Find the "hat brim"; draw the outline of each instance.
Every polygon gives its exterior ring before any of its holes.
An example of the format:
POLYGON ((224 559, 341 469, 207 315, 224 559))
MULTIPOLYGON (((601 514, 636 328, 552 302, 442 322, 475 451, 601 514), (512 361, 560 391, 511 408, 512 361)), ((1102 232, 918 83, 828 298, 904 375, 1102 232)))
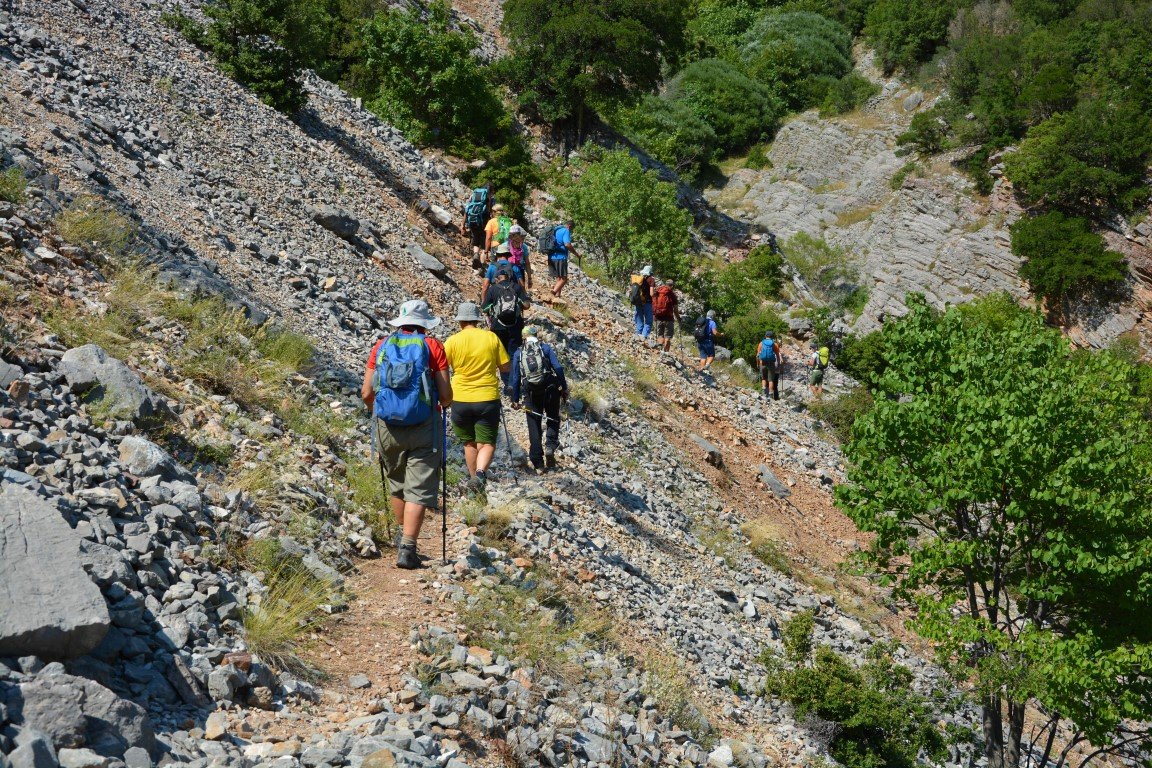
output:
POLYGON ((404 326, 414 326, 421 327, 428 330, 433 329, 439 326, 441 322, 441 318, 435 317, 431 317, 427 319, 420 319, 409 317, 397 317, 388 321, 389 325, 398 328, 404 326))

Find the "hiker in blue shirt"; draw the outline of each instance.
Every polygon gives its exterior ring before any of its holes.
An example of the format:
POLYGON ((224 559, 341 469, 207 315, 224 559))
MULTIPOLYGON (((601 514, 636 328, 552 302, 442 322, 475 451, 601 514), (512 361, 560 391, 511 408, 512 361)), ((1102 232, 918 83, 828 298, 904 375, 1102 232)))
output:
POLYGON ((570 256, 581 258, 572 244, 571 230, 574 226, 574 221, 570 220, 555 230, 555 244, 549 254, 549 265, 550 273, 556 282, 550 293, 558 300, 568 278, 568 261, 570 256))
POLYGON ((501 243, 496 250, 496 261, 487 267, 480 291, 478 303, 483 306, 490 286, 497 282, 497 276, 502 273, 510 273, 513 281, 523 287, 524 283, 524 273, 520 266, 510 261, 510 247, 508 243, 501 243))
POLYGON ((725 335, 719 331, 715 319, 715 310, 708 310, 705 316, 698 319, 694 331, 694 336, 697 342, 700 364, 698 372, 703 373, 708 371, 715 355, 715 338, 725 335))
POLYGON ((516 349, 511 362, 511 392, 512 408, 519 409, 523 394, 529 437, 529 458, 536 471, 556 468, 555 453, 559 444, 560 414, 561 402, 568 399, 568 390, 564 370, 552 345, 540 341, 538 327, 527 327, 527 337, 522 346, 516 349), (542 421, 544 428, 544 443, 542 451, 542 421))

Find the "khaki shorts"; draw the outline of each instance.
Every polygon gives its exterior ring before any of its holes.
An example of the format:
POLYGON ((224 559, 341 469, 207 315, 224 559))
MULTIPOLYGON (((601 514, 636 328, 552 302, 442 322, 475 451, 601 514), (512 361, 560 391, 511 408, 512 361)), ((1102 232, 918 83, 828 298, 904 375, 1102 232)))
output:
POLYGON ((675 320, 673 319, 664 320, 660 319, 656 319, 655 324, 657 338, 674 338, 675 334, 675 320))
POLYGON ((441 417, 435 413, 426 423, 413 426, 390 427, 376 420, 376 445, 383 462, 391 496, 407 502, 437 508, 441 475, 443 435, 441 417))

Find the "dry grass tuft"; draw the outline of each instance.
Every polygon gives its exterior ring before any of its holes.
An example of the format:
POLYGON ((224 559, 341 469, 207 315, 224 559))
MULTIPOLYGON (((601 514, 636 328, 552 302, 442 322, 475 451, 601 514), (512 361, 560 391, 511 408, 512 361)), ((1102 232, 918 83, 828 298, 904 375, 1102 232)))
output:
POLYGON ((741 531, 749 540, 749 547, 753 555, 766 565, 786 575, 791 575, 792 571, 791 565, 779 542, 785 539, 778 525, 764 518, 759 518, 747 522, 741 526, 741 531))

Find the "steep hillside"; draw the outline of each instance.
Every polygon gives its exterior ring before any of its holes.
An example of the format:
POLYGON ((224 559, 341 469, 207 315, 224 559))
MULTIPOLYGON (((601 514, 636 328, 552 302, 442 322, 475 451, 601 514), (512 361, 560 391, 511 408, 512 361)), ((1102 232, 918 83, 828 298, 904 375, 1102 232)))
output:
MULTIPOLYGON (((420 295, 443 317, 479 288, 447 221, 465 190, 438 166, 328 83, 310 80, 308 105, 295 123, 261 105, 161 22, 162 6, 147 0, 48 0, 0 13, 3 166, 20 168, 28 188, 0 206, 4 321, 0 438, 4 468, 0 516, 0 749, 15 766, 147 766, 175 761, 203 766, 744 765, 812 761, 828 744, 821 722, 797 723, 786 703, 766 690, 766 650, 778 650, 789 618, 811 612, 817 638, 858 663, 880 641, 903 635, 881 592, 839 566, 862 543, 829 498, 842 473, 841 456, 799 404, 808 395, 794 369, 781 402, 766 403, 738 385, 739 368, 701 377, 684 349, 663 357, 633 340, 621 298, 575 269, 566 304, 530 311, 557 343, 575 384, 564 427, 561 472, 536 477, 523 468, 524 423, 510 410, 487 507, 449 493, 446 564, 438 559, 440 520, 430 515, 419 548, 432 559, 416 574, 395 570, 356 392, 363 358, 401 302, 420 295)), ((894 652, 924 694, 945 687, 941 671, 899 644, 894 652)), ((976 717, 955 691, 945 691, 938 718, 964 730, 976 717)), ((975 747, 958 742, 945 761, 971 765, 975 747)), ((449 475, 460 476, 458 445, 449 475)))

